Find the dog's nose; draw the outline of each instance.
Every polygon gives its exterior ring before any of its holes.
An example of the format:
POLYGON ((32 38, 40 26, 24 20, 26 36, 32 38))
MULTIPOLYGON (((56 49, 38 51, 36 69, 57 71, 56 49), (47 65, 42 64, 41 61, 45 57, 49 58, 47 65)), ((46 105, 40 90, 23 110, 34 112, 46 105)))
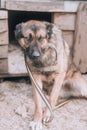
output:
POLYGON ((38 51, 33 51, 32 56, 33 58, 37 58, 40 57, 40 52, 38 51))
POLYGON ((37 58, 41 56, 39 55, 41 55, 39 50, 37 46, 33 46, 31 54, 32 59, 37 59, 37 58))
POLYGON ((32 60, 34 60, 41 56, 41 54, 38 48, 36 47, 28 47, 30 48, 26 48, 26 53, 28 57, 32 60))

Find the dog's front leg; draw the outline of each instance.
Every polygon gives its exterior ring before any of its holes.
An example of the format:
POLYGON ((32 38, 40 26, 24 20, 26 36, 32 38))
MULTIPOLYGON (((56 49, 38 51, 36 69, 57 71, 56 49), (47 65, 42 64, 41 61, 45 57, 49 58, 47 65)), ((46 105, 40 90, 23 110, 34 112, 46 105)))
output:
MULTIPOLYGON (((60 90, 62 86, 62 84, 64 80, 65 76, 65 72, 64 73, 58 74, 56 74, 55 79, 55 80, 52 91, 50 95, 50 96, 49 100, 52 107, 53 108, 54 108, 57 102, 60 90)), ((47 107, 44 113, 43 119, 43 123, 47 123, 47 122, 51 121, 51 114, 48 108, 47 107)))
MULTIPOLYGON (((32 81, 32 86, 34 95, 34 99, 35 107, 34 119, 31 123, 30 121, 30 126, 32 130, 42 130, 42 100, 38 92, 35 87, 34 83, 32 81)), ((41 75, 39 74, 33 74, 33 76, 35 80, 41 89, 42 89, 42 84, 41 75)))

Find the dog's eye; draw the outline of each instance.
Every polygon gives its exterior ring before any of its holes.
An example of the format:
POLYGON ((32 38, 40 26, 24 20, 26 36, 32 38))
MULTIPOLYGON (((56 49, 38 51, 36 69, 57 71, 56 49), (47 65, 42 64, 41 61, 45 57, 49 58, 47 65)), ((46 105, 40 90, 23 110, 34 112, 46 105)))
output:
POLYGON ((46 37, 41 37, 41 35, 38 39, 41 43, 45 38, 46 37))
POLYGON ((25 39, 29 42, 31 42, 33 39, 32 35, 30 33, 29 37, 25 37, 25 39))

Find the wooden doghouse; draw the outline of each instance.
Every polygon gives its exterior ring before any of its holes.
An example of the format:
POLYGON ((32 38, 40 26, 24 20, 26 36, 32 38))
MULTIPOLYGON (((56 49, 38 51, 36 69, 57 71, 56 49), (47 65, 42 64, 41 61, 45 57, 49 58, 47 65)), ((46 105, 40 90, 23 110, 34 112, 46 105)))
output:
MULTIPOLYGON (((25 76, 26 74, 26 70, 22 52, 19 46, 16 41, 14 36, 14 32, 16 24, 32 19, 46 21, 52 22, 58 25, 63 32, 64 39, 66 40, 69 45, 70 49, 72 50, 74 45, 75 34, 77 17, 77 10, 80 2, 78 1, 69 1, 45 0, 42 1, 38 0, 34 1, 36 0, 29 1, 31 0, 19 0, 21 1, 15 0, 1 0, 0 7, 1 5, 0 14, 0 75, 1 79, 3 77, 21 76, 25 76)), ((86 65, 85 68, 82 68, 81 66, 81 72, 85 73, 87 70, 86 65)), ((86 60, 85 63, 87 64, 86 60)), ((70 52, 74 53, 72 51, 70 52)), ((77 64, 78 66, 78 63, 77 64)))

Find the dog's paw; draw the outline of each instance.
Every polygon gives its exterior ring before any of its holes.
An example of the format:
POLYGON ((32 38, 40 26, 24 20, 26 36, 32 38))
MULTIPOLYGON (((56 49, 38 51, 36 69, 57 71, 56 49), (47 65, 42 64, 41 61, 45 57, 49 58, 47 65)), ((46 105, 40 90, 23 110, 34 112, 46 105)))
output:
POLYGON ((43 124, 45 124, 49 122, 53 119, 51 116, 51 114, 49 110, 47 108, 44 113, 42 121, 43 121, 43 124))
POLYGON ((40 122, 31 121, 29 125, 30 129, 33 130, 42 130, 42 123, 40 122))

